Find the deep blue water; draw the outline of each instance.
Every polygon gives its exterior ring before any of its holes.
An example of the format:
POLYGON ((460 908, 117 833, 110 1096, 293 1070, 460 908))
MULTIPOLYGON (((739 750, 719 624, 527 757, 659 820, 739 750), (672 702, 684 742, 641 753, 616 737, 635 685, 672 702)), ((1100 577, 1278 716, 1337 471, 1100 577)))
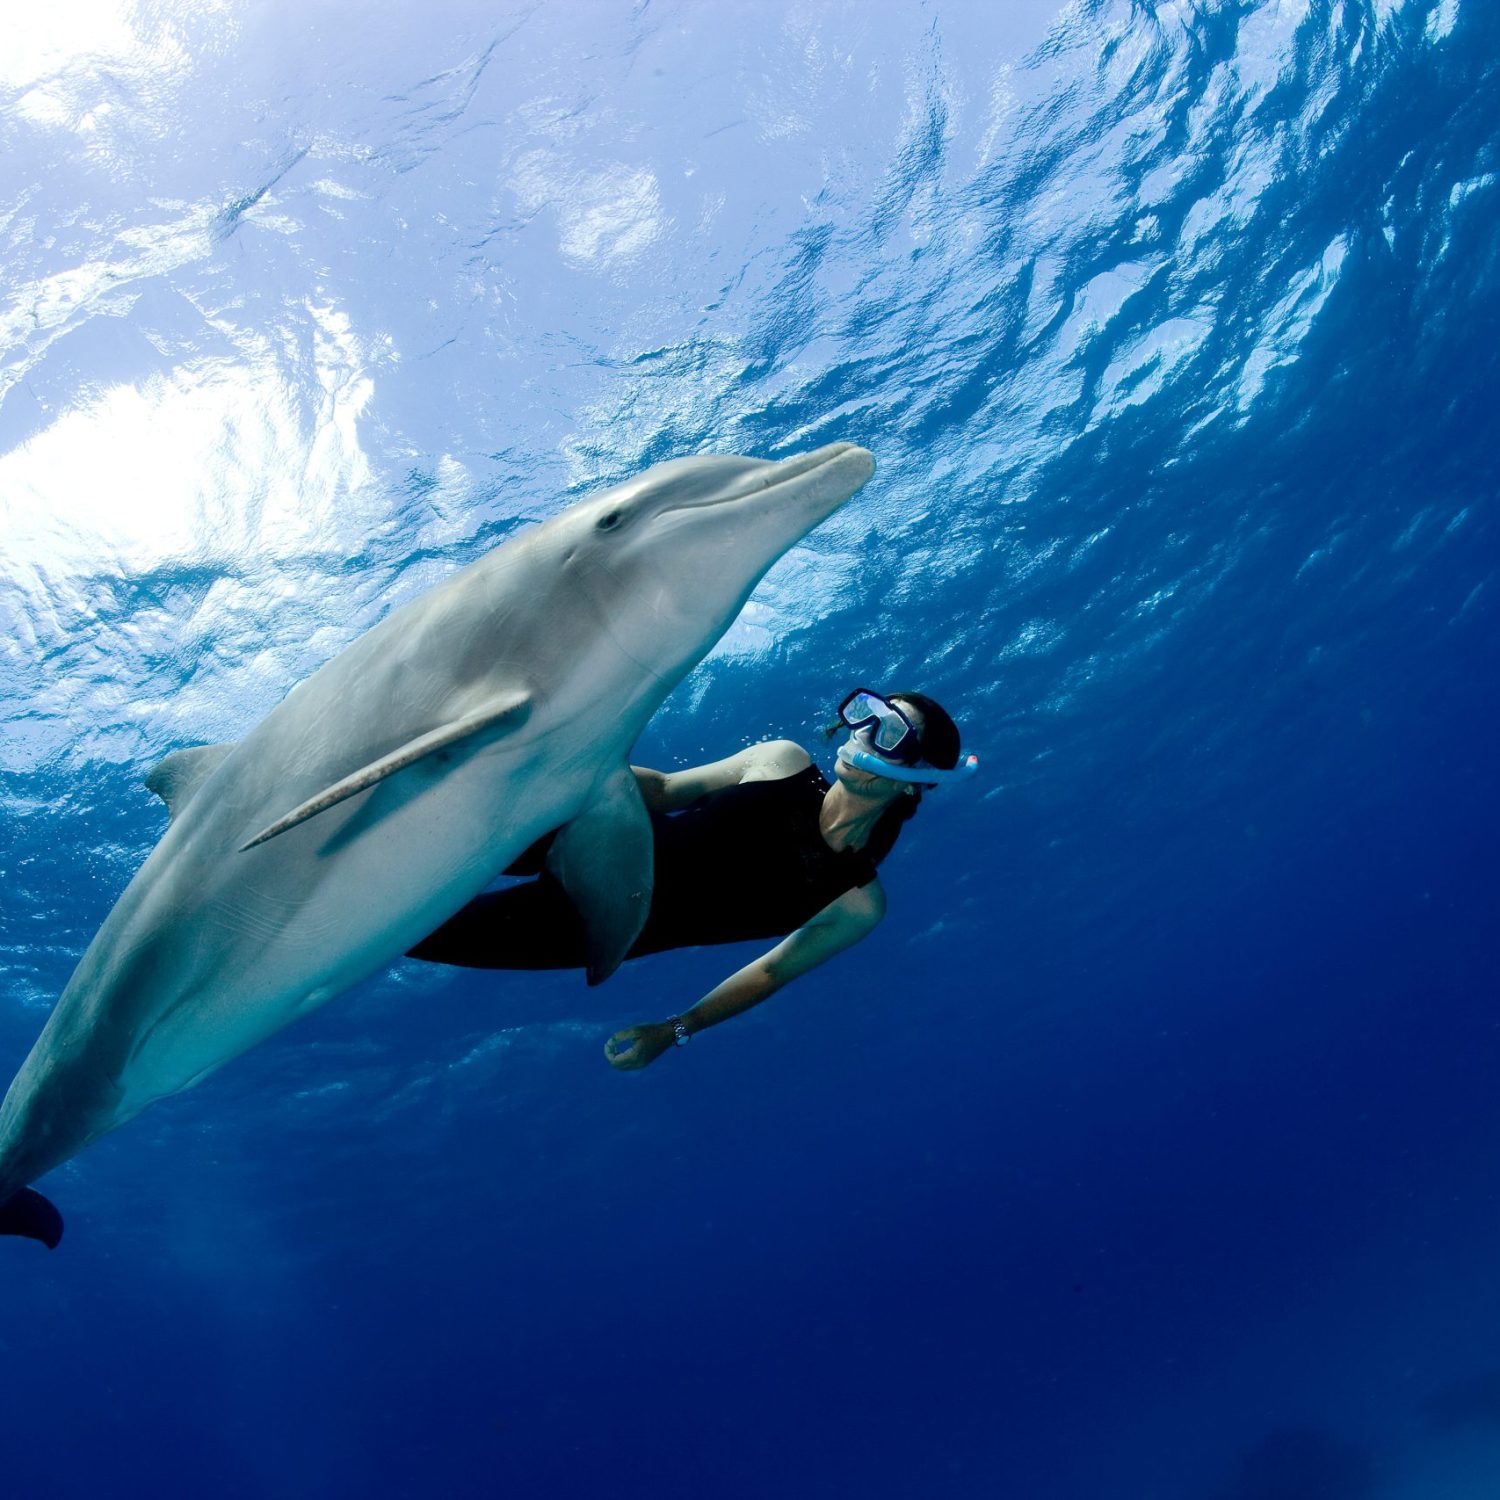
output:
POLYGON ((60 1251, 0 1242, 0 1489, 19 1496, 1013 1496, 1047 1500, 1468 1500, 1500 1494, 1500 1016, 1496 998, 1497 350, 1500 309, 1500 16, 1485 0, 843 4, 97 4, 8 26, 0 58, 0 873, 0 1062, 18 1066, 83 948, 164 824, 140 778, 170 748, 235 737, 364 627, 524 524, 652 461, 698 450, 776 456, 840 438, 869 445, 881 470, 862 496, 773 571, 734 630, 654 721, 635 758, 670 769, 778 734, 808 742, 853 682, 924 688, 950 705, 985 764, 976 785, 931 796, 884 871, 891 914, 864 947, 637 1077, 615 1075, 599 1052, 611 1030, 681 1009, 756 950, 703 950, 640 961, 594 992, 577 975, 458 976, 405 963, 97 1145, 46 1181, 70 1225, 60 1251))

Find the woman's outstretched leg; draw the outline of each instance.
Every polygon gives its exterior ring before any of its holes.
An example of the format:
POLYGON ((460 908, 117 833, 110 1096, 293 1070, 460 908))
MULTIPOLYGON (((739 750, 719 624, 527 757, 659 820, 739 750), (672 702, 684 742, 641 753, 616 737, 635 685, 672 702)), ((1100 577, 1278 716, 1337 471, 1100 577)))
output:
POLYGON ((407 956, 426 961, 474 968, 531 970, 582 967, 587 963, 583 924, 562 887, 547 874, 538 879, 478 896, 439 928, 411 949, 407 956))

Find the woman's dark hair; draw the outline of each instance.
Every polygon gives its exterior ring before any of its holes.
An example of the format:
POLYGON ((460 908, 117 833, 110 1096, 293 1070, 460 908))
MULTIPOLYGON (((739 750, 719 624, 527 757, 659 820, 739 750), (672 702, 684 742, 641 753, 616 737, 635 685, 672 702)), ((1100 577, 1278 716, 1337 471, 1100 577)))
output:
POLYGON ((908 704, 919 711, 923 719, 919 737, 923 760, 937 769, 950 770, 957 766, 961 748, 961 740, 958 728, 947 712, 933 699, 923 694, 914 692, 891 692, 888 699, 908 704))
MULTIPOLYGON (((919 738, 922 760, 938 769, 949 770, 957 766, 961 745, 959 730, 949 714, 933 699, 922 693, 897 691, 884 695, 889 699, 915 708, 923 718, 919 738)), ((879 819, 862 852, 877 866, 893 848, 905 822, 915 814, 923 794, 919 788, 914 794, 898 798, 879 819)))

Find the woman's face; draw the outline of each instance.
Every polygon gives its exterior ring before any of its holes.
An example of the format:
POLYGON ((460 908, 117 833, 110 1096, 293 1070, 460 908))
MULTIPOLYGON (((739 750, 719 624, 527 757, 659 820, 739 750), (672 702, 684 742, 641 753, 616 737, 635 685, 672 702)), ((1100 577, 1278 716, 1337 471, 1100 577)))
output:
MULTIPOLYGON (((905 793, 909 784, 895 781, 847 764, 840 758, 835 761, 836 777, 851 790, 867 795, 885 794, 892 797, 905 793)), ((880 759, 880 754, 873 745, 874 726, 867 725, 851 732, 846 743, 850 748, 865 751, 880 759)), ((902 699, 892 697, 891 702, 898 705, 920 736, 925 726, 921 711, 902 699)))

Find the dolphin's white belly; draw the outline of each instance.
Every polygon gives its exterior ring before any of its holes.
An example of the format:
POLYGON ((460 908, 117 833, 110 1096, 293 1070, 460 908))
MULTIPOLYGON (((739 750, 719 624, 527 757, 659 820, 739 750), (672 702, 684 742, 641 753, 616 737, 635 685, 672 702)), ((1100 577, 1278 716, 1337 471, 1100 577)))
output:
MULTIPOLYGON (((90 1033, 127 1028, 133 1047, 115 1078, 120 1094, 110 1110, 112 1124, 122 1123, 154 1100, 177 1092, 376 970, 425 936, 498 875, 531 841, 571 817, 590 790, 587 776, 561 777, 539 757, 496 745, 437 775, 414 769, 344 803, 260 848, 238 854, 232 841, 243 838, 243 819, 214 808, 170 833, 133 881, 147 887, 122 899, 124 922, 103 928, 57 1008, 86 1009, 90 1033), (155 951, 142 974, 136 932, 145 931, 155 951)), ((65 1046, 74 1028, 63 1025, 57 1035, 65 1046)))

